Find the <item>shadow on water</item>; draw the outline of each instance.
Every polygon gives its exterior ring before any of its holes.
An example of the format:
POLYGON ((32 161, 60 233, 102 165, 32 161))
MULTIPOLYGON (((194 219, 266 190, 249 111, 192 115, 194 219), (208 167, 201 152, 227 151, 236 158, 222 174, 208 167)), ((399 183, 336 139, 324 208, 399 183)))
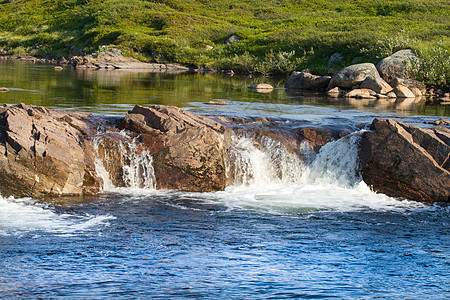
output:
POLYGON ((220 74, 180 74, 154 73, 134 71, 82 70, 74 70, 66 68, 61 71, 56 70, 50 65, 35 64, 22 62, 0 61, 0 87, 10 88, 9 92, 0 93, 0 102, 14 104, 21 103, 45 106, 51 108, 71 108, 103 114, 123 114, 136 104, 145 105, 161 104, 182 107, 192 107, 193 103, 205 102, 213 100, 228 101, 299 105, 306 105, 320 107, 327 107, 342 110, 355 110, 373 112, 386 112, 410 115, 450 116, 450 107, 446 105, 435 105, 427 104, 423 101, 399 100, 392 101, 388 100, 367 101, 363 100, 349 100, 328 98, 323 94, 286 91, 283 87, 286 78, 273 78, 237 76, 230 77, 220 74), (248 89, 246 87, 261 82, 271 83, 275 88, 272 93, 262 94, 248 89))

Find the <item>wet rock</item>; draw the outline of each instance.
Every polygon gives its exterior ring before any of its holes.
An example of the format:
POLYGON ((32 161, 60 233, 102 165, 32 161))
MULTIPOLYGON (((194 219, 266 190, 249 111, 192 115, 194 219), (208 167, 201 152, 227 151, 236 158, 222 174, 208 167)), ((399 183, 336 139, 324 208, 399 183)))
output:
POLYGON ((336 97, 334 98, 340 97, 346 94, 346 91, 343 90, 338 87, 335 87, 335 88, 328 90, 327 93, 330 97, 336 97))
POLYGON ((362 137, 360 155, 359 153, 363 180, 376 191, 395 197, 407 198, 413 200, 429 202, 439 201, 450 202, 450 130, 443 127, 436 127, 432 129, 424 129, 392 120, 375 119, 371 126, 371 131, 364 133, 362 137))
POLYGON ((377 65, 377 69, 380 75, 386 82, 391 83, 393 79, 398 78, 407 78, 406 70, 411 65, 411 60, 418 60, 418 58, 414 51, 410 49, 404 49, 406 50, 401 50, 381 60, 377 65))
POLYGON ((330 76, 320 76, 314 75, 308 72, 297 72, 295 71, 291 73, 290 77, 286 83, 285 86, 286 89, 292 89, 315 90, 325 90, 330 82, 331 78, 330 76))
POLYGON ((376 100, 376 92, 370 89, 355 89, 351 91, 347 93, 346 93, 344 97, 347 98, 365 99, 369 99, 376 100))
POLYGON ((11 195, 18 196, 42 197, 49 195, 79 195, 98 191, 99 185, 95 178, 94 169, 84 151, 83 136, 91 131, 85 119, 87 114, 72 112, 64 112, 52 111, 42 107, 34 107, 21 104, 19 105, 7 105, 0 110, 0 193, 5 196, 11 195))
POLYGON ((209 102, 205 102, 202 104, 211 105, 227 105, 229 104, 225 101, 207 101, 209 102))
POLYGON ((208 118, 194 114, 188 111, 184 111, 176 107, 166 106, 156 106, 148 107, 136 106, 125 118, 122 127, 141 135, 142 146, 148 148, 153 158, 153 165, 158 188, 169 189, 178 189, 188 191, 210 191, 223 190, 226 185, 226 172, 225 167, 227 150, 230 145, 230 130, 222 125, 208 118))
POLYGON ((258 84, 247 87, 250 89, 260 93, 268 93, 273 91, 273 86, 269 84, 261 83, 262 84, 258 84))
POLYGON ((374 64, 370 63, 363 63, 349 66, 338 71, 331 79, 328 86, 328 90, 333 88, 337 86, 344 89, 349 89, 355 86, 359 86, 367 77, 378 78, 380 77, 376 68, 374 64))
POLYGON ((444 118, 439 118, 438 120, 431 122, 423 122, 426 124, 430 124, 438 126, 441 125, 447 126, 450 125, 450 121, 444 118))

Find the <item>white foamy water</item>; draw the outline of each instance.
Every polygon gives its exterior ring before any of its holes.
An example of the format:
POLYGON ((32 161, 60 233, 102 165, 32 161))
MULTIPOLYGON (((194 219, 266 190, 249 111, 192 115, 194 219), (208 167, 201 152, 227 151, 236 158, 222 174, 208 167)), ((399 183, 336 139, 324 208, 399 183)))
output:
POLYGON ((0 235, 18 235, 31 232, 42 232, 62 234, 69 234, 83 232, 103 226, 109 225, 107 221, 115 218, 108 215, 83 215, 59 214, 49 207, 30 198, 20 198, 16 199, 12 197, 6 198, 0 196, 0 235))
POLYGON ((123 166, 122 171, 122 179, 125 185, 124 187, 118 187, 113 184, 111 177, 105 166, 109 161, 118 158, 109 158, 106 150, 102 156, 99 149, 102 145, 102 135, 97 136, 92 139, 91 143, 94 149, 95 158, 94 162, 97 176, 103 180, 102 191, 107 192, 122 192, 126 193, 135 190, 154 190, 156 187, 156 178, 154 174, 153 163, 153 158, 150 153, 146 150, 139 152, 136 140, 128 136, 125 131, 118 133, 128 142, 119 141, 118 144, 119 157, 123 166))
POLYGON ((267 138, 260 143, 247 137, 234 137, 233 141, 234 145, 230 153, 229 174, 234 180, 233 184, 224 191, 200 195, 199 197, 221 202, 230 208, 258 209, 273 212, 285 212, 326 210, 341 211, 370 210, 404 210, 422 208, 427 206, 417 202, 405 200, 401 201, 372 191, 363 181, 358 171, 358 155, 360 135, 356 133, 345 137, 337 141, 326 144, 317 155, 313 154, 310 147, 306 144, 302 144, 303 161, 296 155, 288 152, 281 143, 267 138))
MULTIPOLYGON (((408 210, 427 207, 419 202, 396 199, 373 192, 363 181, 358 170, 359 166, 358 157, 360 134, 359 132, 324 145, 317 155, 306 141, 302 143, 300 149, 300 158, 297 154, 289 152, 281 142, 266 137, 256 140, 247 136, 233 136, 227 164, 227 175, 232 183, 223 191, 212 193, 181 193, 188 198, 214 203, 221 203, 231 209, 238 208, 262 210, 275 213, 331 210, 336 211, 377 210, 408 210)), ((130 139, 129 144, 120 143, 120 156, 124 163, 123 174, 124 187, 116 187, 111 183, 110 176, 104 166, 105 160, 97 153, 96 168, 97 174, 104 182, 103 191, 122 194, 126 197, 138 196, 142 197, 154 195, 174 195, 179 193, 174 191, 156 191, 156 181, 153 171, 151 155, 147 151, 137 152, 136 140, 130 139)), ((101 138, 93 139, 95 148, 101 143, 101 138)))

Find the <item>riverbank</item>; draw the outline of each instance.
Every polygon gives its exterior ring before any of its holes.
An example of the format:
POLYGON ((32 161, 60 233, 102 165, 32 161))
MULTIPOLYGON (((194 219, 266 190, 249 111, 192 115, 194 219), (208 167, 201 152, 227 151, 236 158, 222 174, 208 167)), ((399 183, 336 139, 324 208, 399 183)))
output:
MULTIPOLYGON (((251 0, 244 2, 232 0, 214 3, 195 0, 187 2, 134 0, 123 3, 111 0, 105 1, 66 1, 50 2, 40 0, 36 1, 1 1, 2 14, 0 18, 0 51, 10 55, 22 55, 27 54, 44 57, 57 57, 101 55, 111 46, 122 50, 124 55, 146 62, 162 64, 173 63, 222 70, 233 70, 265 74, 288 73, 309 68, 313 73, 324 75, 330 69, 326 62, 336 52, 341 53, 343 57, 341 68, 355 61, 377 63, 381 56, 385 57, 401 49, 410 48, 425 54, 436 45, 445 50, 449 49, 448 15, 450 10, 449 1, 439 0, 428 1, 406 0, 385 2, 362 0, 342 3, 328 0, 316 2, 271 0, 263 2, 251 0)), ((437 84, 435 76, 429 81, 437 84)))

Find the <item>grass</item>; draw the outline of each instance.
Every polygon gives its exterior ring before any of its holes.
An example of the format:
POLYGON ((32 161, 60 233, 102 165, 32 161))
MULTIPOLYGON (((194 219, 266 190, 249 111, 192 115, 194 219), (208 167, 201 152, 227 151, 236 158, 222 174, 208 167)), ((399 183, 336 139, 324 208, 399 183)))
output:
POLYGON ((328 69, 326 62, 335 51, 344 54, 344 65, 357 58, 361 61, 377 62, 381 55, 387 55, 399 48, 409 47, 422 53, 428 53, 436 45, 445 50, 450 50, 450 3, 446 0, 344 0, 340 1, 326 0, 232 0, 225 1, 209 0, 129 0, 125 1, 111 0, 17 0, 12 2, 0 0, 0 46, 11 54, 29 53, 39 56, 64 56, 83 53, 87 54, 95 52, 103 45, 111 45, 119 48, 128 55, 147 61, 166 62, 201 65, 224 69, 236 69, 250 72, 271 73, 286 73, 296 69, 308 68, 317 73, 325 73, 328 69), (225 40, 234 33, 242 40, 226 45, 225 40))

